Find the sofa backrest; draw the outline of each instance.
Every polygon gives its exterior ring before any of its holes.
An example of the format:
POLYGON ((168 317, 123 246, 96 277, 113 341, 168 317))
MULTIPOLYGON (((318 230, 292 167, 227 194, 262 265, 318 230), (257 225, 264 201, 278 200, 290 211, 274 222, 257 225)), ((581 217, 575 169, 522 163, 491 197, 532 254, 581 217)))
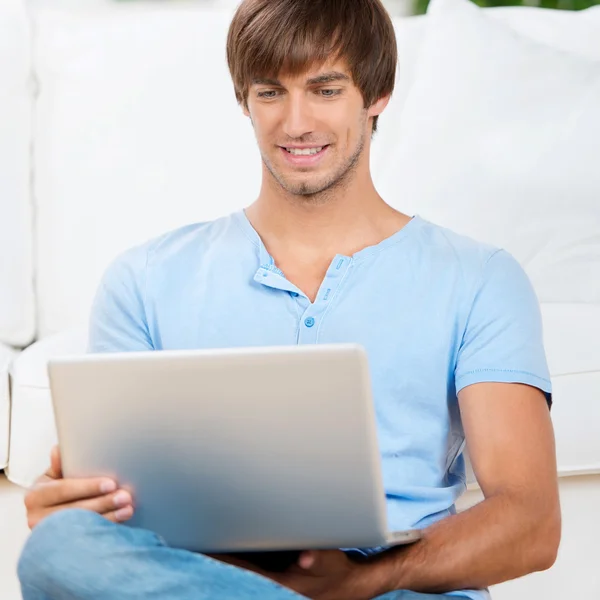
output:
POLYGON ((25 345, 31 341, 35 332, 32 255, 32 219, 30 189, 32 85, 29 53, 30 43, 29 30, 23 0, 3 0, 0 4, 0 342, 16 345, 25 345))

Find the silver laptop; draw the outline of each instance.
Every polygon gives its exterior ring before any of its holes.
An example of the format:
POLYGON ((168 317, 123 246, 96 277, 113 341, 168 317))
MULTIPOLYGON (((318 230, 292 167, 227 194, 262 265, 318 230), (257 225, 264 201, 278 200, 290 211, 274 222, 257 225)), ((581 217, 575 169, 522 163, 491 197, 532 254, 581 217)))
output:
POLYGON ((51 360, 48 369, 65 477, 111 476, 133 493, 136 509, 130 525, 156 531, 170 546, 203 552, 234 552, 333 548, 365 548, 409 543, 420 539, 419 530, 392 532, 387 529, 386 504, 366 351, 356 344, 336 344, 211 350, 97 354, 51 360))

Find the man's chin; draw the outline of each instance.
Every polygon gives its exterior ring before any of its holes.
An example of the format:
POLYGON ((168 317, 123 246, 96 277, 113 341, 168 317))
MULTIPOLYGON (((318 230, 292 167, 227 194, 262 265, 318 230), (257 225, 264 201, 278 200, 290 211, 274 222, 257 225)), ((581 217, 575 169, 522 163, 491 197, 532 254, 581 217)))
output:
POLYGON ((328 181, 297 181, 293 182, 280 180, 280 183, 287 192, 294 195, 308 198, 313 197, 322 193, 333 187, 334 182, 328 181))
POLYGON ((329 189, 329 185, 328 187, 300 186, 302 187, 295 187, 287 188, 287 192, 295 196, 309 200, 314 198, 320 195, 329 189))

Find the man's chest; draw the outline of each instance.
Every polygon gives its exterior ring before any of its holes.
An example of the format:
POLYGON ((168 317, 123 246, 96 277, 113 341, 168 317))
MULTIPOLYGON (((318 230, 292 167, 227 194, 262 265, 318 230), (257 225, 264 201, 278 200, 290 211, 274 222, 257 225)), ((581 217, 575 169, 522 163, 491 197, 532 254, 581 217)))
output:
POLYGON ((216 282, 211 286, 191 286, 176 293, 150 298, 147 307, 150 332, 156 349, 185 349, 339 343, 359 343, 366 348, 373 378, 394 384, 420 374, 437 373, 445 379, 461 341, 463 324, 455 296, 405 285, 397 281, 376 280, 358 285, 349 277, 340 281, 324 279, 314 302, 291 288, 287 290, 267 285, 254 285, 254 281, 225 284, 216 282))

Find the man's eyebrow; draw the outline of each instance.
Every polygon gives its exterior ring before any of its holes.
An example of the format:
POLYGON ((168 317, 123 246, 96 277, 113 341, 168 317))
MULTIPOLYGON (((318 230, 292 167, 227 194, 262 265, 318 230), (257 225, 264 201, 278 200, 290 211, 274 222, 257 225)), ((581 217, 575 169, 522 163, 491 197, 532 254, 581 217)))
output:
MULTIPOLYGON (((316 85, 337 82, 350 82, 350 76, 340 72, 328 72, 306 80, 307 85, 316 85)), ((278 87, 283 87, 279 80, 270 78, 253 78, 251 84, 252 85, 266 85, 278 87)))
POLYGON ((252 85, 267 85, 281 87, 281 83, 277 80, 276 79, 264 78, 254 78, 252 81, 252 85))
POLYGON ((334 82, 338 81, 342 81, 346 82, 350 81, 350 77, 344 73, 338 72, 328 72, 330 73, 325 73, 313 78, 310 78, 307 82, 308 85, 315 85, 334 82))

